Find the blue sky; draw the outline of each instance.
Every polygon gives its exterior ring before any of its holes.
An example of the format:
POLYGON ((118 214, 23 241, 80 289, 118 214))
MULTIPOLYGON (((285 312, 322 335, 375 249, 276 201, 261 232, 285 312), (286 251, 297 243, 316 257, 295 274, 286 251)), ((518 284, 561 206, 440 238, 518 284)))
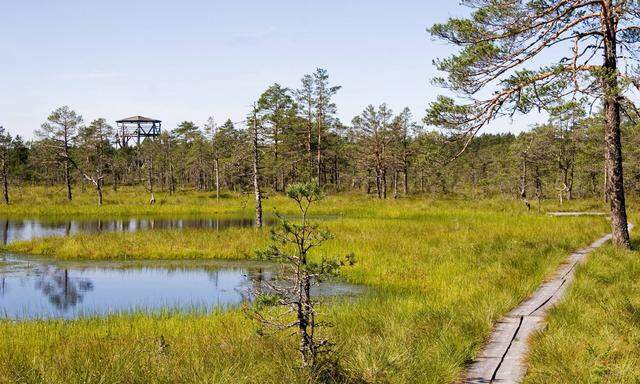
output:
MULTIPOLYGON (((308 1, 116 0, 105 1, 83 0, 23 0, 0 2, 0 125, 29 138, 54 108, 66 104, 81 113, 87 121, 103 116, 114 125, 116 119, 138 114, 161 119, 166 128, 172 128, 185 119, 201 124, 212 114, 218 122, 243 119, 250 105, 267 86, 275 82, 290 87, 297 87, 302 76, 318 67, 326 68, 334 84, 344 86, 336 97, 340 117, 346 124, 367 105, 387 102, 396 112, 408 105, 417 119, 422 118, 426 106, 442 91, 429 84, 434 74, 432 59, 451 53, 450 47, 433 40, 424 29, 429 25, 463 13, 457 1, 414 0, 410 1, 308 1)), ((535 119, 530 117, 513 122, 504 120, 495 123, 488 131, 522 131, 535 119)))

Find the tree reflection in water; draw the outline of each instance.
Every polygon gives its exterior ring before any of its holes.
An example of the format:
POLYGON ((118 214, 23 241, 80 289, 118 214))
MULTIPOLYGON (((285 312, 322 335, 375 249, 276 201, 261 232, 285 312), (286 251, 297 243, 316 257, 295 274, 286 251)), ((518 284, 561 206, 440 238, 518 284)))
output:
POLYGON ((271 280, 269 275, 265 275, 265 270, 262 268, 258 268, 256 269, 250 270, 246 273, 249 280, 253 292, 261 293, 263 289, 264 282, 271 280))
POLYGON ((69 276, 69 269, 62 269, 49 266, 43 266, 39 273, 38 279, 35 285, 36 289, 40 290, 57 309, 66 310, 73 307, 82 302, 84 292, 92 291, 94 287, 92 282, 88 279, 69 276))

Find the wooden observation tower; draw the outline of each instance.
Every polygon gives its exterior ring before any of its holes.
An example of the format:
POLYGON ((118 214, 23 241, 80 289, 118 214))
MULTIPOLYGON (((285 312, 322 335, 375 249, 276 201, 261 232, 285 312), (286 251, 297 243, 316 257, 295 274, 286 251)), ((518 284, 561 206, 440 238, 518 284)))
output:
POLYGON ((141 141, 149 137, 153 138, 160 135, 161 127, 161 120, 152 119, 142 116, 134 116, 116 121, 118 127, 116 135, 116 142, 121 148, 128 147, 130 139, 135 139, 136 145, 140 145, 141 141))

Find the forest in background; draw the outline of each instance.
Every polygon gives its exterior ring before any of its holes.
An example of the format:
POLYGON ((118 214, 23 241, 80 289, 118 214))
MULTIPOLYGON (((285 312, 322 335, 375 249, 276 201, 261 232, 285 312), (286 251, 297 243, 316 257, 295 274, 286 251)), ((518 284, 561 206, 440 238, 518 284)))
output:
MULTIPOLYGON (((66 106, 56 109, 36 132, 35 139, 26 141, 19 136, 12 137, 9 129, 0 129, 0 162, 6 203, 10 201, 10 187, 17 185, 67 185, 67 199, 73 199, 73 188, 91 186, 101 195, 104 186, 142 185, 153 195, 154 190, 173 193, 179 190, 190 189, 243 193, 254 190, 254 177, 261 188, 281 192, 289 183, 315 179, 327 190, 337 192, 359 192, 382 198, 395 198, 412 194, 459 195, 475 198, 496 196, 519 197, 529 206, 534 201, 548 198, 568 200, 578 197, 605 197, 605 181, 603 143, 603 117, 599 112, 587 113, 585 105, 577 101, 551 107, 547 123, 528 128, 519 134, 480 134, 461 155, 461 144, 451 132, 430 128, 407 108, 396 113, 385 104, 377 106, 370 105, 347 125, 336 117, 337 106, 332 99, 341 87, 332 85, 326 70, 318 68, 314 73, 304 76, 297 90, 273 84, 260 95, 245 119, 239 122, 225 121, 220 124, 211 116, 202 126, 187 120, 172 130, 164 130, 157 138, 144 140, 140 146, 118 146, 115 129, 103 118, 85 122, 80 114, 66 106)), ((623 121, 622 132, 625 151, 626 189, 633 194, 640 193, 640 163, 637 159, 638 127, 632 120, 623 121)))

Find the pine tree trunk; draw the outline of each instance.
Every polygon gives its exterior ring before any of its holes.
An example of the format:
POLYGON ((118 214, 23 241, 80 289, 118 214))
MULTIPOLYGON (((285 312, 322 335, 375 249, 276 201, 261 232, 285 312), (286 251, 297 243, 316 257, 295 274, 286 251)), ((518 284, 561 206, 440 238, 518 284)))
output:
POLYGON ((611 212, 611 220, 613 239, 614 244, 628 248, 630 247, 630 240, 628 231, 625 199, 623 178, 622 159, 622 153, 619 124, 620 124, 620 108, 618 100, 605 100, 605 114, 606 118, 605 129, 606 163, 607 161, 607 189, 606 193, 610 202, 611 212))
POLYGON ((253 148, 253 180, 255 199, 255 225, 257 228, 261 228, 263 224, 262 213, 262 203, 261 201, 262 197, 259 182, 259 159, 258 138, 257 125, 254 115, 252 144, 253 148))
POLYGON ((393 198, 396 199, 398 198, 398 171, 396 170, 394 170, 393 179, 393 198))
POLYGON ((386 199, 387 197, 387 184, 386 173, 386 169, 383 168, 382 171, 382 181, 381 179, 382 187, 382 195, 383 199, 386 199))
POLYGON ((103 202, 102 181, 103 180, 98 180, 96 184, 96 188, 98 197, 98 205, 101 206, 102 206, 103 202))
POLYGON ((215 180, 216 196, 216 200, 219 201, 220 193, 219 173, 219 160, 217 159, 216 158, 214 162, 215 166, 215 180))
POLYGON ((321 139, 321 129, 319 125, 318 124, 317 141, 317 157, 316 159, 317 163, 316 174, 318 185, 322 185, 321 175, 322 165, 321 139))
POLYGON ((112 187, 114 192, 117 192, 118 186, 118 181, 119 177, 117 172, 114 171, 113 174, 113 183, 112 187))
POLYGON ((381 170, 378 168, 376 168, 376 190, 378 199, 382 199, 382 181, 381 170))
POLYGON ((339 174, 338 159, 337 155, 334 155, 333 168, 333 183, 337 191, 340 191, 339 174))
POLYGON ((172 164, 171 164, 169 168, 170 168, 170 194, 174 194, 176 191, 176 181, 174 173, 174 168, 172 164))
POLYGON ((620 99, 617 75, 616 22, 614 14, 606 22, 604 37, 605 58, 604 62, 605 76, 603 80, 605 127, 605 158, 607 174, 607 194, 610 201, 611 212, 612 240, 615 245, 626 248, 630 248, 630 240, 627 219, 624 188, 622 148, 620 130, 620 99))
POLYGON ((405 163, 404 169, 403 172, 403 192, 404 196, 408 196, 409 192, 408 181, 408 176, 409 168, 407 164, 405 163))
POLYGON ((527 211, 530 211, 531 206, 528 200, 527 195, 527 154, 525 151, 522 155, 522 170, 520 190, 520 194, 521 198, 527 209, 527 211))
MULTIPOLYGON (((605 163, 603 175, 604 176, 603 181, 603 185, 602 196, 605 203, 609 203, 608 186, 608 175, 606 161, 605 159, 605 163)), ((606 158, 606 153, 605 156, 606 158)))
POLYGON ((317 165, 316 174, 318 185, 322 185, 324 180, 321 180, 322 172, 322 131, 324 123, 324 117, 322 113, 319 113, 318 117, 317 126, 317 148, 316 159, 317 165))
POLYGON ((567 199, 569 200, 573 200, 573 186, 574 170, 573 163, 570 167, 568 180, 567 189, 568 187, 567 194, 567 199))
POLYGON ((150 193, 150 202, 149 200, 150 205, 154 205, 156 201, 154 193, 153 174, 153 163, 151 159, 149 159, 148 176, 148 189, 150 193))
POLYGON ((6 160, 3 160, 2 166, 3 186, 3 196, 4 200, 7 205, 10 204, 9 194, 8 177, 8 173, 6 164, 6 160))
POLYGON ((67 193, 67 197, 68 201, 72 201, 72 193, 70 175, 69 163, 67 159, 64 162, 64 177, 67 193))
POLYGON ((313 121, 312 108, 312 101, 308 98, 307 106, 308 110, 307 119, 307 126, 306 145, 308 165, 308 172, 307 177, 312 178, 313 170, 312 142, 313 121))
POLYGON ((535 181, 535 191, 537 203, 537 210, 539 214, 541 211, 541 206, 542 188, 542 184, 541 184, 539 168, 537 165, 535 168, 535 175, 534 173, 535 181))

